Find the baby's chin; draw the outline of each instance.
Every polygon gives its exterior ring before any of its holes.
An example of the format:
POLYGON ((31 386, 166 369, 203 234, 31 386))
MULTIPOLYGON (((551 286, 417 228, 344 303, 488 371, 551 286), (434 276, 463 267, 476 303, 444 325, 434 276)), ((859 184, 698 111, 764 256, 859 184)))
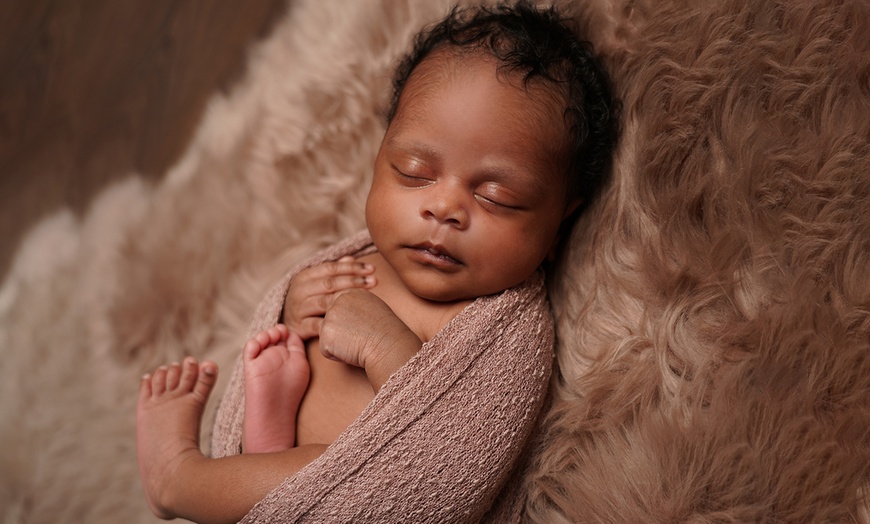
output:
POLYGON ((420 298, 428 301, 442 303, 450 303, 457 302, 474 298, 467 290, 459 290, 452 286, 444 286, 434 285, 426 282, 422 283, 415 280, 407 281, 400 276, 400 277, 408 291, 420 298))
POLYGON ((413 282, 404 282, 407 289, 412 293, 420 298, 433 302, 448 304, 469 301, 479 297, 496 294, 504 290, 503 288, 493 290, 470 288, 466 286, 461 287, 453 286, 442 286, 413 282))

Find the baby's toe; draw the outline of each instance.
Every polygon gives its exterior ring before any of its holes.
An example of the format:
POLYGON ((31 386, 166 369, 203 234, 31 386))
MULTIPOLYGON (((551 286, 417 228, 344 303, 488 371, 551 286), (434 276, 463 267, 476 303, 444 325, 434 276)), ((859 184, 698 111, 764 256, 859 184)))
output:
POLYGON ((271 336, 267 330, 261 332, 254 336, 253 340, 254 340, 263 347, 266 347, 271 344, 271 336))
POLYGON ((141 377, 139 388, 139 403, 143 402, 151 398, 152 394, 152 374, 146 374, 141 377))
POLYGON ((167 366, 161 366, 153 372, 151 382, 152 396, 161 396, 166 390, 166 377, 168 369, 167 366))
POLYGON ((255 338, 251 338, 245 345, 243 349, 243 356, 244 360, 249 361, 254 360, 259 354, 265 346, 261 345, 255 338))
POLYGON ((196 383, 199 370, 199 365, 194 357, 186 357, 182 363, 181 368, 181 372, 179 382, 179 388, 183 391, 188 392, 193 390, 196 383))
POLYGON ((193 388, 193 395, 202 403, 206 402, 213 388, 217 378, 217 365, 209 361, 207 361, 198 366, 198 372, 196 382, 193 388))
POLYGON ((166 390, 171 391, 177 389, 178 387, 181 375, 181 369, 180 365, 176 361, 168 366, 166 373, 166 390))
POLYGON ((275 345, 280 342, 284 340, 284 336, 281 330, 280 330, 277 325, 270 327, 267 331, 269 338, 269 345, 275 345))

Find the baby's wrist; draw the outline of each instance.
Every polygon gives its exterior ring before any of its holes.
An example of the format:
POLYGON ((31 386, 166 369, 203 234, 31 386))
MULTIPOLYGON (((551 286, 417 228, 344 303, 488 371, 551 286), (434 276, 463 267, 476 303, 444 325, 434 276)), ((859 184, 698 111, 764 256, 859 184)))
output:
POLYGON ((422 342, 412 331, 408 331, 390 341, 383 340, 369 351, 362 363, 371 384, 377 393, 390 376, 411 359, 422 347, 422 342))

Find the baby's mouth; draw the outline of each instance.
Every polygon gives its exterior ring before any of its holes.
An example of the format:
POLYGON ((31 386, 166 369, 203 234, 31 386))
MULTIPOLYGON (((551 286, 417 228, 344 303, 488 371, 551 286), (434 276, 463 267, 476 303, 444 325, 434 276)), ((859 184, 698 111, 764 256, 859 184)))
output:
POLYGON ((433 265, 441 267, 459 266, 463 263, 458 259, 444 247, 439 245, 426 242, 409 247, 419 256, 422 261, 427 262, 433 265))

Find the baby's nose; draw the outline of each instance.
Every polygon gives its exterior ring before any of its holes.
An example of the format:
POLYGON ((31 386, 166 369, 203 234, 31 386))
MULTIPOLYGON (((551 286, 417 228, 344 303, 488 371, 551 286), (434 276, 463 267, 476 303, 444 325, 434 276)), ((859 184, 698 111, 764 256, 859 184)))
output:
POLYGON ((421 214, 424 218, 434 220, 442 224, 461 229, 467 228, 468 220, 467 204, 461 194, 453 188, 441 188, 440 190, 432 192, 424 202, 421 214))

